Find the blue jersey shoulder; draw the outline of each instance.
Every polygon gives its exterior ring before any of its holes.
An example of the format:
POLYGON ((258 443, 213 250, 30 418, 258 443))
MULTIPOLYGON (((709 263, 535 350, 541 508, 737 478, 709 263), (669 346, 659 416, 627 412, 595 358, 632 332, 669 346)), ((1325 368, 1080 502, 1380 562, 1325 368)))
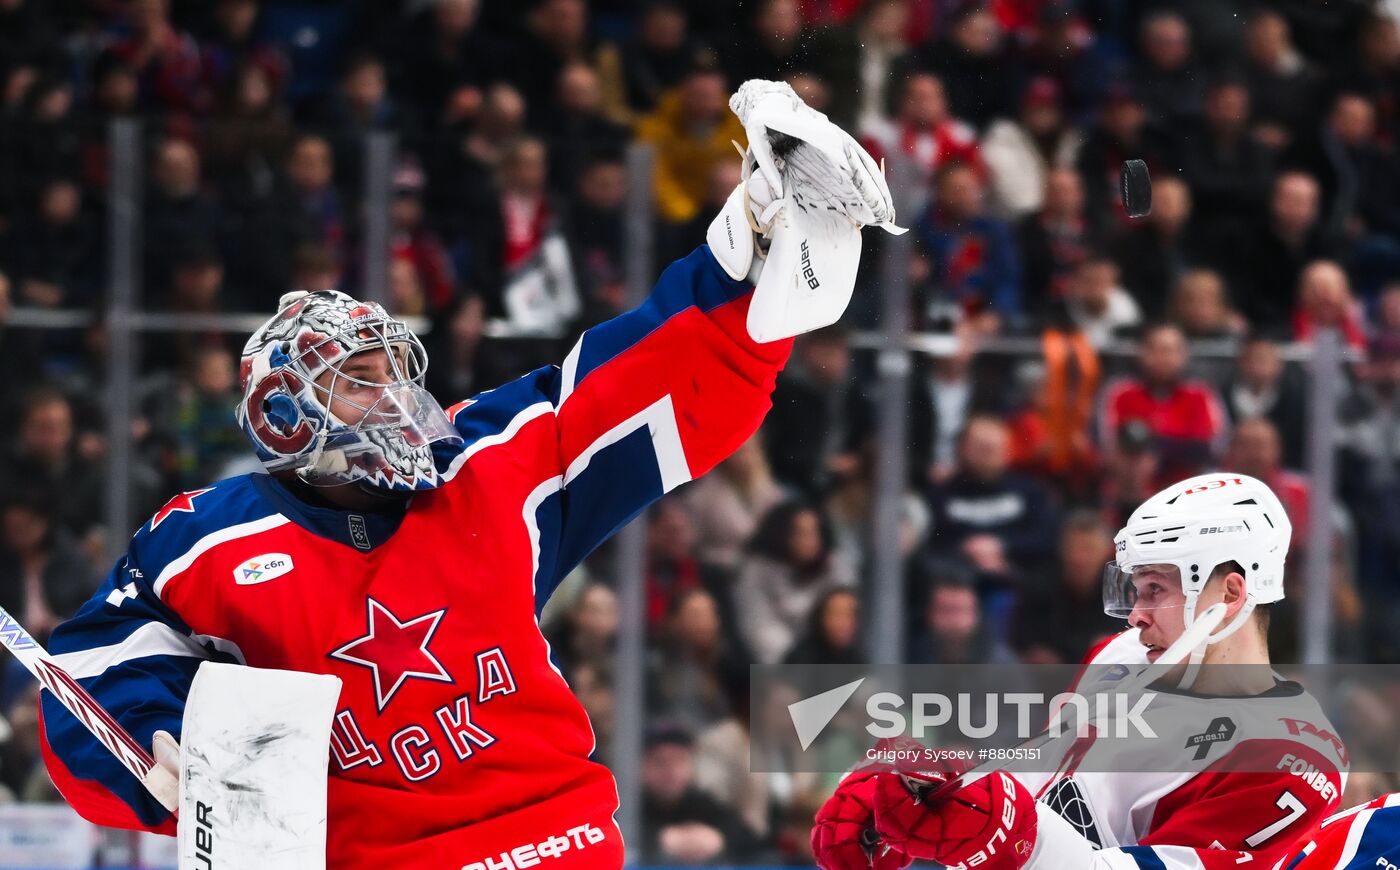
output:
MULTIPOLYGON (((1365 817, 1355 823, 1362 828, 1359 840, 1352 831, 1348 839, 1359 844, 1352 868, 1394 866, 1400 862, 1400 805, 1388 805, 1376 808, 1365 817), (1377 859, 1386 859, 1384 863, 1377 859)), ((1396 799, 1393 794, 1387 801, 1396 799)))
POLYGON ((277 506, 261 495, 255 483, 256 474, 247 474, 222 480, 207 487, 181 493, 173 497, 139 528, 132 539, 130 550, 147 574, 153 576, 165 566, 192 550, 200 541, 212 535, 224 534, 235 527, 268 519, 278 514, 277 506))
POLYGON ((549 413, 559 400, 560 388, 560 369, 556 366, 546 366, 526 374, 499 387, 481 393, 448 409, 449 417, 463 442, 449 445, 434 445, 435 457, 440 472, 450 473, 463 453, 470 454, 484 446, 509 438, 513 425, 517 427, 538 414, 549 413))

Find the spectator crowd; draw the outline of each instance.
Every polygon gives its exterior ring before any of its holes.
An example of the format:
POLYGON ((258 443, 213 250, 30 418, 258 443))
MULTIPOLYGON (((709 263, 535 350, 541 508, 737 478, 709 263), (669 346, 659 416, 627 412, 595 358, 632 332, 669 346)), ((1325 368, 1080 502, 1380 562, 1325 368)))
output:
MULTIPOLYGON (((1170 481, 1222 465, 1269 482, 1293 518, 1290 599, 1272 610, 1275 660, 1297 660, 1299 576, 1310 540, 1328 540, 1337 660, 1399 661, 1400 452, 1400 29, 1394 0, 525 0, 301 0, 0 0, 0 363, 0 395, 12 409, 0 456, 0 603, 42 638, 94 591, 124 530, 104 527, 107 475, 127 475, 133 516, 146 516, 172 494, 254 466, 233 418, 242 334, 203 327, 141 335, 134 463, 112 469, 105 417, 110 197, 115 173, 135 170, 140 190, 138 281, 142 309, 197 316, 270 311, 285 290, 367 286, 369 135, 392 133, 386 304, 428 323, 429 387, 446 404, 558 359, 581 330, 626 310, 631 203, 649 200, 657 266, 692 249, 740 176, 727 97, 746 78, 780 78, 910 179, 912 327, 950 336, 954 352, 916 358, 906 402, 909 474, 899 513, 909 663, 1073 663, 1120 624, 1101 613, 1100 578, 1116 530, 1136 504, 1170 481), (1335 422, 1337 492, 1313 492, 1303 470, 1310 405, 1295 354, 1332 329, 1349 351, 1335 422), (1130 221, 1118 200, 1118 167, 1125 158, 1145 159, 1155 182, 1151 216, 1130 221), (39 330, 11 320, 14 311, 95 313, 90 327, 39 330), (139 121, 143 143, 134 168, 113 160, 112 121, 139 121), (627 154, 635 142, 652 146, 650 189, 637 191, 627 154), (1330 535, 1309 537, 1312 500, 1326 499, 1330 535), (1003 338, 1031 339, 1034 355, 996 352, 1003 338)), ((799 338, 763 429, 712 473, 662 500, 647 514, 645 627, 619 624, 613 545, 596 552, 563 587, 543 619, 558 662, 592 717, 604 762, 614 721, 614 645, 619 631, 647 632, 644 860, 660 864, 808 863, 806 828, 832 783, 818 774, 750 774, 750 730, 784 714, 782 698, 749 699, 749 664, 866 662, 876 470, 875 360, 854 346, 853 331, 878 326, 880 237, 870 236, 857 299, 846 322, 799 338)), ((34 687, 11 666, 0 678, 0 795, 29 800, 57 800, 37 758, 34 687)))

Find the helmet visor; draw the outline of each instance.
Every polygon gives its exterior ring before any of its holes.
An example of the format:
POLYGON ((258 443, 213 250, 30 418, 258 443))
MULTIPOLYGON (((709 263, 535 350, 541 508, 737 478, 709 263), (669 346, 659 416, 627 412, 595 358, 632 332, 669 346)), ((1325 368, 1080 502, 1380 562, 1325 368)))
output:
POLYGON ((406 443, 413 447, 425 446, 437 441, 450 439, 460 441, 461 437, 437 401, 421 385, 401 382, 384 386, 378 399, 364 411, 364 415, 354 428, 361 432, 376 430, 395 430, 401 433, 406 443))
POLYGON ((1127 618, 1136 610, 1154 610, 1185 607, 1185 599, 1180 568, 1171 563, 1146 563, 1124 567, 1115 562, 1108 562, 1104 570, 1103 597, 1105 613, 1116 618, 1127 618))
POLYGON ((437 479, 432 445, 437 442, 460 443, 462 438, 437 401, 420 385, 409 381, 377 385, 360 392, 360 397, 373 396, 367 404, 361 405, 349 400, 337 400, 336 407, 342 417, 350 415, 346 405, 355 406, 356 422, 339 420, 334 430, 325 434, 325 447, 344 459, 303 473, 303 479, 315 485, 330 486, 359 481, 390 489, 416 489, 436 485, 437 479))

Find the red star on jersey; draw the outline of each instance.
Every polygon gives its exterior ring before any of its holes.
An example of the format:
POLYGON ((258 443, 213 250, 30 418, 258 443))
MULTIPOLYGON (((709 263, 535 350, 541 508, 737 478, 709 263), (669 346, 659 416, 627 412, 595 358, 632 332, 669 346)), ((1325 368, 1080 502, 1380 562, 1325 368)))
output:
POLYGON ((176 512, 192 513, 196 511, 192 501, 199 496, 212 491, 212 487, 179 494, 170 499, 153 517, 149 525, 153 532, 167 517, 176 512))
POLYGON ((406 679, 413 677, 439 681, 453 682, 451 676, 428 649, 433 634, 445 613, 443 609, 402 622, 380 603, 369 597, 368 602, 368 633, 329 653, 332 658, 372 668, 378 709, 382 712, 390 699, 406 679))

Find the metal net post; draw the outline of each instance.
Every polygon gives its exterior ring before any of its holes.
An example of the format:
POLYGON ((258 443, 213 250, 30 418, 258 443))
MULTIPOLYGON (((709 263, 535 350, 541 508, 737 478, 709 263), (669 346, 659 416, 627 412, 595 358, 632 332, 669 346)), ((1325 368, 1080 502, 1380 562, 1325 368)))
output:
POLYGON ((363 272, 361 292, 362 298, 387 305, 389 298, 389 266, 391 239, 392 182, 396 152, 396 137, 391 131, 372 131, 365 137, 364 192, 364 239, 363 272))
MULTIPOLYGON (((902 505, 908 479, 908 395, 912 353, 906 347, 910 331, 911 288, 909 281, 909 265, 913 250, 912 233, 899 236, 884 235, 879 273, 881 338, 877 354, 877 438, 873 516, 872 584, 869 633, 871 662, 878 664, 899 663, 905 655, 904 564, 900 544, 902 505)), ((901 222, 909 224, 922 204, 916 168, 909 159, 898 154, 887 161, 888 181, 901 222)))
MULTIPOLYGON (((641 841, 642 823, 641 760, 644 746, 646 605, 645 583, 647 518, 644 513, 621 530, 617 538, 617 585, 620 618, 615 667, 615 717, 610 764, 617 781, 620 804, 618 819, 625 842, 634 846, 641 841)), ((625 277, 629 305, 638 305, 646 296, 655 277, 653 259, 654 204, 652 194, 653 149, 649 145, 634 144, 627 150, 627 207, 625 277)), ((630 850, 625 860, 629 864, 637 863, 636 853, 630 850)))
POLYGON ((1301 642, 1304 664, 1325 664, 1331 662, 1332 640, 1332 508, 1335 489, 1336 437, 1336 413, 1343 386, 1341 366, 1343 348, 1340 336, 1334 328, 1322 328, 1314 336, 1309 364, 1307 465, 1310 493, 1302 609, 1301 642))
POLYGON ((105 497, 106 533, 112 553, 121 552, 131 532, 131 491, 132 443, 131 422, 136 416, 134 386, 138 347, 133 317, 140 303, 141 259, 142 126, 138 120, 114 120, 108 129, 109 151, 108 252, 109 281, 106 320, 109 340, 106 392, 106 429, 108 470, 105 497))

